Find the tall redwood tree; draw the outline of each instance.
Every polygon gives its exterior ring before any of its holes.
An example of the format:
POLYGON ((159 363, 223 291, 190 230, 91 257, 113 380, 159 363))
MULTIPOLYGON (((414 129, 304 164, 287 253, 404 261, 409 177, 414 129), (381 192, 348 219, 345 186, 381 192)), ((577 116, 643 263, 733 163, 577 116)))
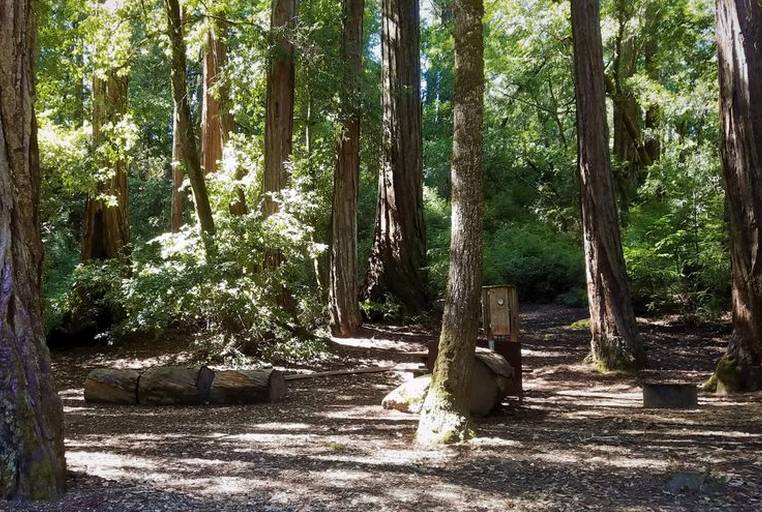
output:
POLYGON ((455 23, 455 61, 454 128, 451 176, 452 180, 452 217, 449 272, 446 299, 438 352, 430 388, 424 402, 416 437, 419 445, 432 446, 460 441, 472 435, 469 406, 471 371, 479 325, 480 299, 482 268, 483 180, 482 165, 484 74, 484 49, 482 19, 484 13, 483 0, 453 0, 455 23))
POLYGON ((719 55, 720 104, 723 135, 721 149, 730 223, 732 281, 733 331, 726 353, 721 360, 710 384, 720 392, 730 392, 762 389, 762 267, 758 264, 762 259, 762 124, 762 4, 756 0, 717 0, 717 36, 719 55))
POLYGON ((287 164, 292 155, 295 87, 295 74, 294 47, 291 41, 291 32, 297 20, 298 8, 298 0, 272 0, 271 25, 274 46, 269 65, 266 86, 266 105, 264 155, 265 162, 263 185, 265 194, 264 203, 265 216, 277 212, 278 206, 268 194, 280 192, 286 185, 289 175, 287 164))
POLYGON ((227 50, 224 40, 224 25, 214 17, 209 17, 203 56, 203 64, 201 124, 201 164, 205 173, 216 172, 223 155, 223 148, 232 127, 232 119, 229 109, 229 103, 227 89, 222 81, 222 70, 227 60, 227 50))
POLYGON ((572 24, 574 44, 575 84, 577 111, 578 159, 589 308, 591 319, 591 345, 593 362, 603 370, 635 371, 644 363, 643 342, 638 332, 625 269, 610 161, 608 132, 606 122, 605 83, 600 22, 600 0, 571 0, 572 24))
POLYGON ((343 0, 343 30, 342 53, 346 68, 346 96, 344 100, 342 135, 338 144, 337 163, 334 178, 331 242, 329 302, 331 326, 335 335, 351 336, 361 324, 361 318, 358 300, 357 212, 359 185, 360 147, 360 115, 358 101, 360 80, 362 75, 362 35, 364 0, 343 0))
POLYGON ((129 243, 127 161, 123 155, 119 155, 119 148, 115 148, 118 156, 114 160, 104 156, 106 145, 120 143, 111 139, 110 134, 104 133, 104 126, 108 123, 113 126, 120 122, 127 112, 128 88, 128 76, 114 68, 108 70, 105 79, 95 76, 93 80, 93 141, 96 151, 98 166, 109 170, 109 176, 99 183, 96 194, 87 198, 83 226, 83 241, 81 257, 82 261, 110 259, 119 255, 129 243))
POLYGON ((416 313, 424 307, 426 302, 426 245, 423 215, 422 141, 420 83, 420 57, 419 53, 420 17, 418 0, 382 0, 382 64, 383 140, 382 164, 379 176, 378 194, 374 238, 363 293, 363 297, 382 302, 388 293, 401 303, 407 313, 416 313))
POLYGON ((43 250, 40 234, 39 204, 40 176, 34 103, 35 24, 32 0, 3 1, 0 7, 0 277, 2 284, 0 295, 0 499, 9 498, 51 499, 63 494, 66 473, 64 455, 62 406, 53 382, 48 349, 45 343, 41 293, 41 282, 43 250))

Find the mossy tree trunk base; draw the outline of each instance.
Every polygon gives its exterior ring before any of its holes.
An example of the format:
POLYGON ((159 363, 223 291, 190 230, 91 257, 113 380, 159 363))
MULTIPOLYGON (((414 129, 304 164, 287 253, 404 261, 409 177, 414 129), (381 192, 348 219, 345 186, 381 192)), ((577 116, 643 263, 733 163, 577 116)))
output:
POLYGON ((736 393, 751 392, 762 390, 762 368, 759 364, 755 365, 744 362, 741 358, 725 355, 720 360, 714 373, 702 387, 706 391, 712 392, 723 395, 736 393))
POLYGON ((633 344, 619 336, 609 336, 605 340, 593 337, 591 344, 592 349, 589 359, 597 371, 604 373, 617 372, 632 374, 645 366, 646 357, 642 344, 633 344))
POLYGON ((460 412, 455 408, 452 400, 448 400, 447 394, 441 390, 432 390, 428 393, 421 412, 421 416, 416 434, 416 446, 423 448, 434 448, 466 441, 474 437, 476 432, 469 414, 460 412))

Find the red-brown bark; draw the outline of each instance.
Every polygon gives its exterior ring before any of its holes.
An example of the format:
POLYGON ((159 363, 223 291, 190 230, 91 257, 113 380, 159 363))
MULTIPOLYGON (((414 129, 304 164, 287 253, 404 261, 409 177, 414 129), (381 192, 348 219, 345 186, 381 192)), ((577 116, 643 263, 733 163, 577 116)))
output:
MULTIPOLYGON (((99 167, 110 169, 110 175, 100 183, 95 194, 87 198, 83 226, 83 241, 81 257, 82 261, 111 259, 123 252, 129 242, 127 160, 120 155, 115 161, 108 161, 98 158, 99 167)), ((103 79, 96 76, 93 80, 93 142, 97 152, 98 146, 111 144, 107 134, 103 134, 103 126, 108 123, 116 125, 127 112, 127 100, 128 76, 119 75, 116 69, 112 69, 107 72, 107 77, 103 79)))
POLYGON ((45 344, 41 294, 41 282, 43 249, 40 234, 39 204, 40 178, 36 123, 34 115, 34 88, 35 26, 33 4, 30 0, 15 0, 3 3, 0 9, 0 392, 0 499, 9 498, 51 499, 63 494, 66 473, 64 451, 62 406, 53 382, 48 350, 45 344))
POLYGON ((219 162, 222 158, 224 145, 232 126, 227 89, 222 81, 222 70, 226 63, 227 51, 223 38, 224 36, 223 25, 214 19, 210 19, 207 31, 206 44, 204 48, 203 64, 201 128, 201 151, 202 155, 201 164, 205 173, 217 172, 219 162))
POLYGON ((420 57, 419 52, 420 18, 418 1, 382 0, 382 52, 383 140, 382 165, 380 170, 374 239, 362 294, 364 298, 383 302, 387 293, 400 302, 407 314, 414 314, 422 310, 426 303, 426 244, 423 211, 422 140, 420 85, 420 57))
POLYGON ((298 0, 273 0, 271 18, 271 30, 273 31, 275 47, 270 59, 267 79, 264 154, 265 161, 263 185, 265 194, 264 203, 264 215, 271 215, 278 210, 277 203, 271 199, 270 194, 279 192, 286 186, 289 175, 288 163, 292 155, 295 82, 294 48, 290 38, 297 19, 298 7, 298 0))
POLYGON ((639 335, 632 306, 623 256, 610 162, 605 100, 605 83, 599 13, 600 5, 599 0, 572 0, 572 23, 574 43, 578 147, 578 168, 581 190, 581 200, 589 308, 591 317, 592 355, 594 363, 602 369, 631 371, 640 367, 644 361, 642 341, 639 335))
POLYGON ((362 70, 362 35, 364 0, 343 0, 343 30, 342 53, 347 69, 342 134, 338 144, 333 196, 330 265, 329 305, 331 326, 334 334, 340 336, 351 336, 362 323, 358 300, 357 212, 360 162, 360 114, 357 100, 362 70))
POLYGON ((717 36, 719 56, 720 104, 723 136, 721 150, 730 224, 732 280, 733 332, 726 352, 719 364, 713 380, 718 391, 730 392, 762 389, 762 268, 759 264, 762 259, 762 124, 762 39, 762 6, 757 0, 717 0, 717 36))

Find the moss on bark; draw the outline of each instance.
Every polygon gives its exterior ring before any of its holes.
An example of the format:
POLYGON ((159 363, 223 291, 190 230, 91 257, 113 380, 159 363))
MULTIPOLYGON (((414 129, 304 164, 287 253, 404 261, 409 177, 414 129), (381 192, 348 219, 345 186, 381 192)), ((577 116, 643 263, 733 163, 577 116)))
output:
POLYGON ((757 391, 762 389, 762 368, 758 366, 751 366, 743 364, 738 358, 729 355, 725 355, 720 360, 713 375, 703 384, 702 389, 719 394, 727 394, 757 391))
POLYGON ((477 434, 469 414, 458 410, 454 405, 452 396, 443 389, 431 386, 424 403, 416 435, 416 445, 422 448, 434 448, 466 441, 472 438, 477 434))

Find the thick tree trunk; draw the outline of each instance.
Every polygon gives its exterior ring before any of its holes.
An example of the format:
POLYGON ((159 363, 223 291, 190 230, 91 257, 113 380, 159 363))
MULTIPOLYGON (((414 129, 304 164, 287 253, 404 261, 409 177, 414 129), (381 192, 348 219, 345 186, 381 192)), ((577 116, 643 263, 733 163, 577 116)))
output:
POLYGON ((439 347, 430 389, 424 402, 416 438, 419 444, 429 446, 456 442, 472 435, 469 407, 470 381, 479 323, 482 265, 483 188, 482 162, 484 72, 482 22, 484 12, 483 0, 454 0, 453 5, 455 20, 455 63, 454 130, 452 162, 452 221, 448 285, 439 347))
POLYGON ((171 178, 172 186, 170 202, 170 230, 173 232, 179 232, 183 224, 184 199, 185 194, 180 189, 184 180, 184 176, 181 153, 180 139, 177 110, 173 110, 173 132, 172 145, 171 168, 171 178))
POLYGON ((221 73, 226 61, 226 48, 223 40, 224 30, 222 24, 213 19, 209 19, 203 61, 203 96, 201 120, 201 147, 202 159, 201 164, 205 173, 217 172, 218 162, 222 159, 224 146, 232 126, 227 89, 221 81, 221 73))
POLYGON ((295 85, 294 47, 290 39, 297 19, 298 0, 273 0, 271 18, 271 28, 273 32, 276 46, 270 60, 267 79, 264 155, 265 163, 263 186, 265 194, 264 203, 264 214, 270 215, 278 211, 277 203, 270 198, 270 193, 280 192, 286 185, 289 175, 287 165, 292 154, 293 124, 295 85))
MULTIPOLYGON (((99 167, 110 169, 111 175, 99 185, 96 195, 87 198, 83 225, 84 231, 81 257, 82 261, 111 259, 122 253, 129 242, 127 163, 125 159, 121 157, 114 161, 105 161, 98 159, 99 167), (108 199, 101 198, 108 195, 108 199)), ((93 81, 93 143, 96 148, 109 144, 108 135, 103 133, 103 126, 108 123, 117 124, 127 112, 127 96, 128 80, 127 76, 119 76, 116 70, 110 69, 105 79, 95 77, 93 81)))
POLYGON ((762 259, 762 124, 762 49, 762 4, 754 0, 717 0, 717 35, 719 54, 719 72, 721 99, 721 117, 723 130, 722 159, 730 220, 732 281, 733 322, 734 330, 726 352, 719 364, 712 383, 720 393, 762 389, 762 268, 759 264, 762 259))
POLYGON ((35 25, 32 2, 28 0, 16 0, 3 3, 0 9, 0 277, 2 284, 0 291, 0 499, 11 498, 51 499, 63 494, 66 473, 64 455, 62 406, 52 379, 48 349, 45 345, 41 295, 41 280, 43 249, 40 236, 39 213, 40 174, 34 106, 34 69, 35 25))
POLYGON ((642 340, 638 333, 630 296, 622 250, 610 163, 606 122, 605 87, 598 0, 572 0, 572 24, 574 40, 576 101, 577 105, 578 169, 581 188, 582 214, 592 340, 592 359, 601 370, 615 370, 634 371, 644 363, 642 340))
POLYGON ((338 144, 338 156, 334 179, 330 264, 330 283, 329 294, 330 320, 333 333, 338 336, 351 336, 362 323, 358 301, 357 211, 359 184, 360 152, 360 117, 358 96, 362 70, 362 36, 364 0, 343 0, 344 20, 342 51, 347 70, 342 135, 338 144))
POLYGON ((409 315, 419 312, 426 305, 426 244, 423 214, 421 104, 420 95, 420 58, 419 51, 420 17, 418 0, 382 0, 382 20, 383 140, 382 165, 380 170, 374 240, 369 260, 368 271, 363 288, 363 297, 382 303, 388 293, 399 301, 409 315))
POLYGON ((184 168, 189 178, 194 198, 196 214, 202 231, 207 234, 213 234, 215 230, 214 222, 206 186, 197 148, 196 136, 193 127, 187 93, 186 72, 187 67, 186 58, 186 47, 183 35, 183 25, 179 0, 164 0, 168 22, 168 32, 171 48, 171 77, 176 119, 184 168))

